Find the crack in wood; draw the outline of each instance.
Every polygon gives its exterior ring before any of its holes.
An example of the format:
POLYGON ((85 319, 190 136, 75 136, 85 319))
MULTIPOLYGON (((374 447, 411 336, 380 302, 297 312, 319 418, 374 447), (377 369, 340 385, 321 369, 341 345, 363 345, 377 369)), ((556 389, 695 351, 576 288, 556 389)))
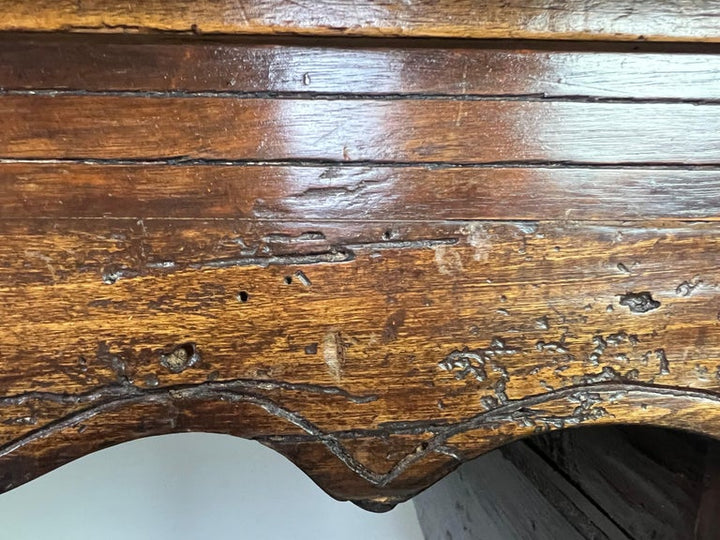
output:
POLYGON ((264 159, 194 158, 185 155, 132 158, 109 158, 82 156, 54 157, 25 157, 19 158, 0 155, 0 164, 70 164, 93 165, 146 165, 199 166, 208 165, 232 167, 237 166, 261 167, 266 166, 311 167, 338 167, 355 168, 359 167, 420 168, 429 170, 446 169, 484 169, 517 168, 612 170, 618 169, 627 170, 647 169, 672 171, 676 170, 687 171, 703 170, 714 171, 720 170, 720 164, 712 162, 684 162, 634 161, 598 162, 567 160, 504 160, 479 162, 465 161, 428 161, 372 160, 341 160, 318 158, 286 159, 288 158, 264 159))
POLYGON ((404 92, 345 92, 293 91, 199 90, 195 91, 179 90, 91 90, 64 88, 25 89, 21 88, 1 88, 0 96, 45 96, 56 97, 60 96, 83 97, 129 97, 154 99, 171 98, 213 98, 245 100, 271 99, 275 100, 338 101, 444 101, 466 102, 471 101, 535 102, 637 104, 677 104, 710 105, 720 103, 720 99, 712 98, 610 96, 566 93, 562 94, 536 93, 462 93, 404 92))
POLYGON ((198 270, 212 268, 221 268, 251 266, 264 267, 276 265, 309 265, 325 263, 341 263, 353 261, 356 256, 352 251, 340 248, 326 251, 303 254, 273 255, 263 257, 251 256, 203 261, 187 265, 187 268, 198 270))
POLYGON ((353 243, 316 252, 258 256, 253 255, 210 260, 181 264, 169 260, 149 262, 143 265, 143 270, 134 269, 126 267, 109 266, 103 270, 102 279, 104 284, 113 284, 122 279, 138 278, 145 276, 147 270, 169 273, 186 270, 201 270, 251 266, 265 268, 269 266, 298 266, 328 263, 345 263, 352 262, 356 257, 356 251, 370 251, 400 249, 429 249, 442 245, 454 245, 460 241, 456 238, 440 238, 436 239, 402 240, 377 242, 353 243))
POLYGON ((294 236, 284 233, 273 233, 263 237, 263 241, 267 243, 271 243, 294 244, 315 241, 323 241, 327 239, 322 232, 316 231, 305 231, 296 236, 294 236))

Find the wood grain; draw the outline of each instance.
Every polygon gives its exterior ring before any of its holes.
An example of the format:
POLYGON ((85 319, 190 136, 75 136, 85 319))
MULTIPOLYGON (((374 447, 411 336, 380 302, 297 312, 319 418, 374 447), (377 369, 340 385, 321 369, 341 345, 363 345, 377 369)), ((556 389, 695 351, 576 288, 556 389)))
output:
POLYGON ((0 487, 7 490, 70 460, 121 441, 176 431, 216 431, 258 440, 286 455, 332 495, 375 510, 387 509, 443 477, 460 463, 535 432, 592 424, 632 423, 683 428, 720 437, 718 210, 720 150, 717 57, 710 49, 607 48, 546 44, 355 43, 346 47, 336 41, 257 41, 13 35, 0 38, 0 300, 0 487))
POLYGON ((561 42, 534 43, 531 50, 526 42, 503 41, 324 39, 320 43, 301 39, 263 40, 256 37, 237 40, 206 39, 190 41, 154 36, 27 35, 29 34, 0 34, 0 87, 6 91, 29 89, 134 92, 189 93, 273 93, 383 95, 466 96, 521 96, 642 100, 716 100, 720 98, 720 60, 716 46, 642 43, 624 44, 561 42))
POLYGON ((184 220, 4 220, 0 256, 0 296, 4 334, 0 382, 6 395, 3 456, 66 456, 67 460, 107 443, 105 433, 114 441, 193 427, 252 436, 294 456, 299 445, 321 446, 334 457, 326 469, 312 467, 316 454, 309 449, 296 459, 332 494, 344 498, 396 501, 465 458, 540 429, 617 420, 689 427, 715 434, 715 424, 697 410, 715 410, 717 383, 717 267, 705 254, 717 251, 717 226, 701 224, 650 228, 612 225, 420 222, 394 225, 391 240, 384 240, 386 223, 291 223, 184 220), (370 468, 346 447, 345 438, 366 440, 370 449, 387 435, 401 436, 415 451, 381 453, 391 462, 370 468), (123 428, 147 402, 159 408, 160 427, 123 428), (255 415, 224 412, 235 401, 252 405, 274 418, 261 436, 255 415), (92 435, 80 446, 69 435, 87 422, 92 435), (180 349, 186 351, 179 370, 168 369, 168 357, 180 349), (645 291, 652 308, 626 300, 645 291), (212 417, 194 413, 197 406, 213 407, 212 417), (345 486, 341 467, 357 473, 345 486), (201 360, 189 363, 196 350, 201 360))
POLYGON ((131 217, 142 218, 203 218, 287 221, 310 220, 405 221, 428 215, 440 220, 563 220, 567 219, 600 220, 718 220, 719 214, 720 170, 681 168, 498 167, 368 166, 329 164, 325 166, 148 164, 125 165, 74 163, 0 162, 0 206, 5 218, 74 218, 131 217))
POLYGON ((720 107, 709 105, 517 101, 387 100, 346 99, 342 100, 144 97, 48 95, 0 95, 0 114, 8 124, 0 133, 2 158, 26 158, 168 160, 245 160, 252 161, 285 160, 459 163, 590 163, 595 164, 642 163, 702 165, 720 163, 720 107))
POLYGON ((720 37, 717 24, 717 0, 685 0, 638 2, 623 0, 605 3, 582 0, 563 2, 551 0, 492 0, 480 3, 469 0, 415 1, 383 0, 369 3, 352 0, 328 0, 308 2, 291 2, 283 0, 196 2, 189 0, 153 0, 120 5, 109 0, 86 0, 79 4, 70 0, 42 1, 29 4, 20 0, 4 0, 2 4, 4 14, 0 30, 136 32, 166 31, 191 33, 331 35, 340 36, 375 36, 550 39, 696 41, 718 41, 720 37))

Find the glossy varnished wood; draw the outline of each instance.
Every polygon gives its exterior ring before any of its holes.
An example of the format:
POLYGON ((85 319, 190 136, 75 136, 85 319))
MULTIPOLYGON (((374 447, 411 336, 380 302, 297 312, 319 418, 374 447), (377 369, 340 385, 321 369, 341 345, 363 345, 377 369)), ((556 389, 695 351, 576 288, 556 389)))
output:
POLYGON ((44 163, 11 161, 0 164, 0 205, 6 218, 140 217, 151 218, 211 218, 285 221, 312 220, 396 221, 413 220, 422 215, 441 220, 508 220, 569 219, 598 220, 697 219, 716 220, 720 215, 716 200, 712 195, 720 190, 720 171, 712 168, 668 167, 526 167, 378 166, 332 163, 325 165, 212 165, 155 163, 139 164, 110 164, 67 162, 44 163))
POLYGON ((215 98, 47 95, 12 95, 0 96, 0 114, 8 124, 0 134, 2 158, 122 159, 139 160, 245 160, 254 161, 285 160, 460 163, 589 163, 720 164, 720 106, 678 103, 662 104, 593 103, 522 100, 455 101, 449 100, 418 100, 215 98))
POLYGON ((308 2, 273 0, 198 2, 190 0, 154 0, 120 5, 109 0, 86 0, 79 4, 70 0, 46 0, 30 3, 19 0, 3 0, 4 16, 0 24, 0 30, 138 32, 167 31, 194 33, 339 35, 344 36, 426 36, 480 38, 573 39, 622 39, 676 41, 684 40, 717 41, 719 37, 717 18, 717 0, 686 0, 635 2, 631 0, 621 0, 605 3, 583 0, 560 2, 553 0, 492 0, 480 3, 469 0, 418 0, 411 2, 388 0, 369 2, 358 0, 327 0, 308 2))
POLYGON ((717 100, 720 96, 718 45, 702 44, 542 42, 394 39, 259 39, 195 39, 190 41, 168 36, 80 35, 0 34, 0 77, 5 91, 32 90, 80 90, 85 92, 124 91, 173 93, 263 93, 316 95, 321 94, 456 96, 522 96, 570 98, 608 98, 632 100, 717 100))
POLYGON ((687 428, 720 437, 718 207, 720 160, 717 57, 712 47, 659 49, 506 42, 492 44, 356 42, 253 41, 16 35, 0 38, 0 113, 5 122, 0 139, 0 486, 7 490, 78 456, 126 440, 178 430, 215 431, 259 440, 285 454, 333 495, 379 510, 411 496, 470 458, 539 431, 589 424, 634 423, 687 428))

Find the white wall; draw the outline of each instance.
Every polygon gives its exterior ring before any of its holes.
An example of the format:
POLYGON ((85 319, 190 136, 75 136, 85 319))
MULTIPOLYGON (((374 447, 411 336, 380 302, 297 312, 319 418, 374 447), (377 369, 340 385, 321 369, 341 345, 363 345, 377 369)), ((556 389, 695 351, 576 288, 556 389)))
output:
POLYGON ((349 503, 340 503, 330 498, 288 460, 257 443, 228 436, 205 434, 178 434, 132 441, 85 457, 0 496, 0 540, 65 540, 205 539, 300 540, 304 539, 371 540, 421 540, 422 536, 412 503, 406 503, 385 514, 368 513, 349 503))

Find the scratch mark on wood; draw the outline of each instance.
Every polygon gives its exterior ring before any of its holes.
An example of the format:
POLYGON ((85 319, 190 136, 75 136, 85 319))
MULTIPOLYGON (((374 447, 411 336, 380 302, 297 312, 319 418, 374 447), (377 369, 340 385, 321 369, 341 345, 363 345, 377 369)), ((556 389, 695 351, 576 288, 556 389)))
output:
MULTIPOLYGON (((172 261, 160 261, 144 263, 142 270, 166 271, 218 269, 236 267, 300 266, 330 263, 346 263, 355 260, 356 256, 355 251, 431 249, 456 244, 458 240, 454 238, 442 238, 401 241, 373 242, 348 244, 341 247, 331 247, 326 250, 315 252, 276 255, 270 254, 261 256, 255 255, 247 255, 202 261, 182 265, 172 261)), ((120 279, 143 277, 144 271, 118 266, 111 266, 103 270, 102 279, 105 284, 114 284, 120 279)), ((296 239, 288 243, 295 243, 296 239)), ((307 233, 315 235, 320 233, 307 233)))
POLYGON ((312 282, 303 271, 299 270, 297 270, 294 274, 295 276, 302 285, 306 287, 310 287, 312 284, 312 282))
POLYGON ((274 243, 294 244, 315 241, 322 241, 326 239, 324 233, 317 231, 307 231, 296 236, 292 236, 288 234, 280 233, 275 233, 267 235, 263 238, 263 242, 274 243))
POLYGON ((189 264, 187 268, 194 269, 224 268, 235 267, 252 266, 265 267, 273 265, 309 265, 325 263, 339 263, 352 261, 354 258, 352 251, 340 249, 333 249, 321 252, 304 254, 274 255, 263 257, 251 256, 212 260, 189 264))
POLYGON ((402 250, 425 249, 434 249, 438 247, 443 247, 453 245, 458 243, 458 238, 440 238, 438 239, 402 240, 392 240, 380 242, 372 242, 352 244, 345 244, 346 247, 353 250, 390 250, 395 249, 402 250))
POLYGON ((326 333, 323 339, 323 358, 330 374, 336 381, 342 379, 342 370, 345 359, 345 347, 340 332, 332 330, 326 333))
POLYGON ((664 349, 659 349, 654 352, 659 363, 659 375, 668 375, 670 372, 668 359, 664 349))

